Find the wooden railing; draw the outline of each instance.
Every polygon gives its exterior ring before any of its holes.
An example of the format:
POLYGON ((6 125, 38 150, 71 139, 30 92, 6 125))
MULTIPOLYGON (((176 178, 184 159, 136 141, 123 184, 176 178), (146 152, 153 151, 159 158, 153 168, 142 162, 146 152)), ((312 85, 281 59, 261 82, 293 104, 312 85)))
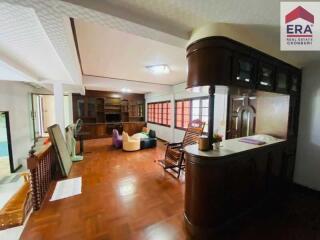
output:
POLYGON ((30 171, 31 175, 31 180, 32 200, 33 210, 39 210, 42 203, 49 188, 51 181, 58 177, 57 170, 57 161, 53 147, 50 143, 45 145, 41 151, 37 152, 34 149, 30 150, 28 159, 27 160, 27 166, 30 171))

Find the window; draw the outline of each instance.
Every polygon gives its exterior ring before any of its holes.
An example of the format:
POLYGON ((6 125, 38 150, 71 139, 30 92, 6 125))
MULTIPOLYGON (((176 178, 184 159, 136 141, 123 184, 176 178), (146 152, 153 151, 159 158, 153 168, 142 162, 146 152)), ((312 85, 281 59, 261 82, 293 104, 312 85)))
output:
POLYGON ((177 100, 176 103, 175 123, 175 127, 178 128, 182 129, 186 129, 191 121, 199 119, 200 120, 205 122, 206 124, 204 130, 206 132, 207 132, 208 114, 209 100, 206 96, 205 98, 197 98, 189 99, 177 100))
POLYGON ((164 102, 160 102, 152 103, 148 103, 148 122, 151 123, 158 124, 166 126, 170 126, 171 116, 171 103, 168 101, 164 102))

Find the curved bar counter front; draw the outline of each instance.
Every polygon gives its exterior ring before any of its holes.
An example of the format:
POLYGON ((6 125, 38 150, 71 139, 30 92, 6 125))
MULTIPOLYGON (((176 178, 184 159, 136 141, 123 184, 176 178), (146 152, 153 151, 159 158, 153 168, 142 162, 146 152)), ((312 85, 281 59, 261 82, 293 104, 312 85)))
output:
POLYGON ((238 138, 224 141, 219 151, 212 150, 208 151, 202 151, 198 150, 198 145, 192 145, 185 147, 186 169, 185 182, 186 186, 185 199, 185 221, 189 232, 193 235, 205 238, 211 235, 219 228, 263 200, 267 193, 276 189, 279 185, 282 170, 283 157, 286 149, 287 141, 278 139, 259 146, 241 142, 240 143, 238 138))

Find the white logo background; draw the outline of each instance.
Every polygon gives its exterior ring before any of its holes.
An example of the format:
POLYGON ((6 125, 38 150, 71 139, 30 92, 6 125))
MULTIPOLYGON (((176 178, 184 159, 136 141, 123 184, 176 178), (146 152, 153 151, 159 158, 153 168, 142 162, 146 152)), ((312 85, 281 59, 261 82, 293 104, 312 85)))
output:
MULTIPOLYGON (((280 34, 280 49, 283 51, 320 51, 320 2, 281 2, 280 9, 280 27, 281 25, 280 34), (312 25, 311 30, 312 28, 313 37, 308 39, 307 37, 303 42, 307 43, 307 39, 309 44, 300 45, 302 44, 293 44, 293 41, 288 41, 287 36, 287 25, 285 22, 285 16, 293 10, 300 6, 309 12, 314 16, 314 22, 313 24, 301 18, 294 20, 288 24, 299 24, 303 26, 303 29, 306 24, 312 25), (310 45, 310 41, 312 42, 310 45)), ((298 42, 302 42, 295 38, 292 38, 298 42)))

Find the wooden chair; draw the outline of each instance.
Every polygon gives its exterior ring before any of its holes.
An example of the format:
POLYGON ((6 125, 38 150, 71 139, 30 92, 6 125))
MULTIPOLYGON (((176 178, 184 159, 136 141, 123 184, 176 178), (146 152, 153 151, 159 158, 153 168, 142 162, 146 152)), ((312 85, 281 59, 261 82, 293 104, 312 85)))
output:
POLYGON ((205 124, 206 123, 199 121, 201 120, 193 120, 189 125, 186 131, 182 142, 176 143, 171 143, 167 144, 167 146, 164 160, 160 160, 160 162, 163 166, 165 170, 170 169, 177 173, 178 174, 177 178, 179 178, 181 170, 184 169, 184 150, 183 150, 185 146, 190 145, 197 143, 198 139, 202 135, 205 124))

